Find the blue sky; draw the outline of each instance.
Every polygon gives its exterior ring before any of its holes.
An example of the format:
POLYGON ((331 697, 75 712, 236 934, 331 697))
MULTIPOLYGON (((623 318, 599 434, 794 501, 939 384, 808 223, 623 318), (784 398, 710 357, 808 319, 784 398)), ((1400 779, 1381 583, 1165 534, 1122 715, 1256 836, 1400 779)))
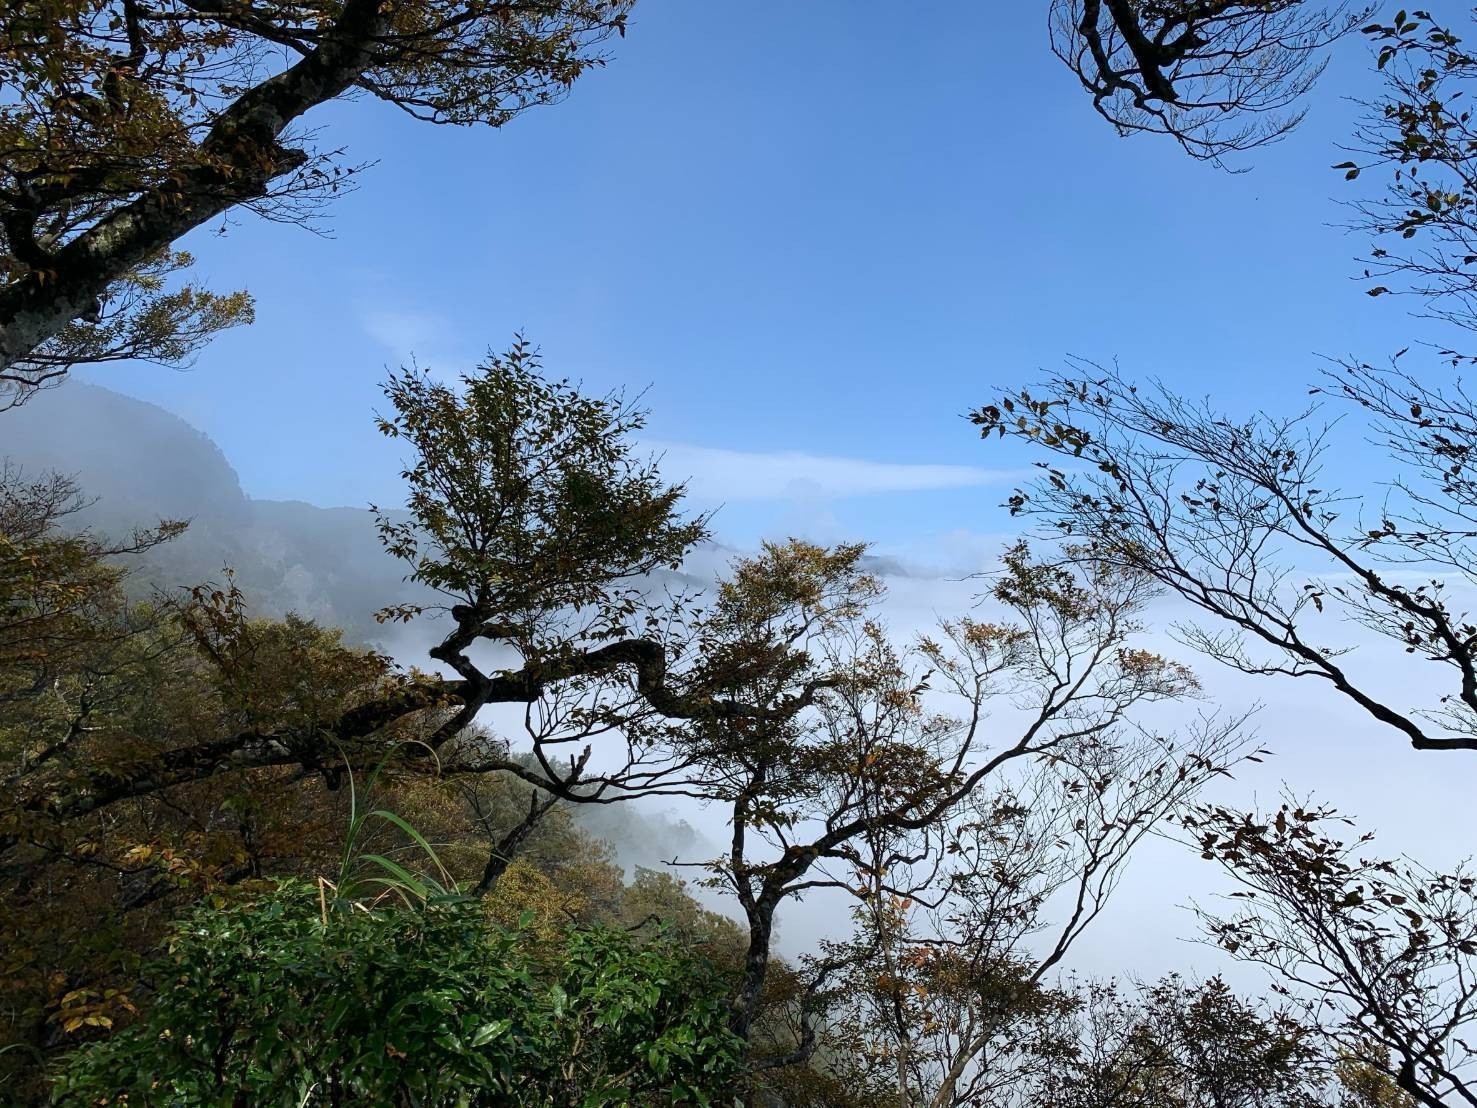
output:
POLYGON ((87 376, 181 413, 218 441, 252 495, 334 504, 396 501, 395 451, 373 434, 370 417, 385 368, 410 357, 455 373, 520 329, 543 347, 549 369, 594 388, 648 388, 653 447, 667 449, 671 477, 694 476, 697 500, 726 502, 718 533, 738 543, 786 529, 904 544, 960 528, 986 532, 1004 525, 996 508, 1010 479, 979 472, 1022 465, 1008 447, 982 445, 959 416, 990 397, 992 384, 1021 384, 1073 354, 1112 360, 1242 410, 1299 404, 1319 353, 1381 356, 1410 341, 1406 304, 1367 298, 1350 278, 1360 243, 1333 226, 1350 188, 1330 169, 1355 112, 1342 96, 1369 79, 1365 45, 1347 41, 1314 99, 1311 118, 1292 139, 1245 161, 1253 170, 1236 176, 1193 162, 1166 140, 1117 138, 1047 48, 1045 1, 900 6, 868 0, 821 0, 745 8, 678 0, 643 0, 609 67, 582 80, 565 103, 526 114, 502 130, 430 128, 371 101, 334 107, 316 119, 324 142, 377 165, 325 216, 330 238, 246 218, 224 236, 200 232, 187 243, 217 287, 245 285, 258 297, 259 323, 221 338, 184 374, 151 367, 104 368, 87 376))
MULTIPOLYGON (((697 506, 727 504, 715 523, 720 539, 744 547, 763 535, 867 539, 936 567, 985 567, 1011 523, 998 508, 1025 459, 1006 445, 980 443, 961 414, 991 398, 993 385, 1025 384, 1073 354, 1106 360, 1243 412, 1300 408, 1321 354, 1380 358, 1433 331, 1412 325, 1407 302, 1368 298, 1352 278, 1361 241, 1340 231, 1338 201, 1356 195, 1333 169, 1357 112, 1344 97, 1369 85, 1370 57, 1358 38, 1345 43, 1311 102, 1311 117, 1291 139, 1245 160, 1238 176, 1192 161, 1166 140, 1117 138, 1048 49, 1045 0, 902 4, 857 0, 725 5, 694 0, 643 0, 608 69, 583 78, 565 103, 525 115, 501 131, 433 129, 371 102, 336 107, 313 121, 354 160, 379 162, 327 216, 329 238, 245 218, 224 237, 202 232, 188 243, 218 287, 248 286, 258 299, 259 323, 220 338, 183 374, 146 366, 104 368, 84 375, 180 413, 218 441, 251 495, 335 505, 396 504, 397 450, 371 429, 384 370, 409 357, 454 374, 521 329, 544 349, 548 368, 594 389, 648 389, 650 447, 665 451, 671 478, 692 477, 697 506)), ((1206 662, 1212 705, 1267 700, 1265 739, 1287 754, 1235 781, 1235 802, 1275 801, 1284 775, 1391 831, 1386 849, 1452 847, 1470 840, 1469 784, 1438 757, 1419 757, 1331 694, 1291 682, 1238 683, 1206 662)), ((1135 874, 1087 949, 1084 965, 1157 971, 1192 959, 1173 939, 1195 928, 1164 901, 1208 886, 1208 868, 1159 853, 1135 874)), ((891 614, 904 631, 969 602, 974 582, 903 581, 891 614)), ((1351 484, 1381 476, 1356 458, 1340 475, 1351 484)), ((1432 674, 1400 668, 1389 681, 1435 682, 1432 674)), ((786 923, 792 943, 807 937, 803 912, 786 923)))

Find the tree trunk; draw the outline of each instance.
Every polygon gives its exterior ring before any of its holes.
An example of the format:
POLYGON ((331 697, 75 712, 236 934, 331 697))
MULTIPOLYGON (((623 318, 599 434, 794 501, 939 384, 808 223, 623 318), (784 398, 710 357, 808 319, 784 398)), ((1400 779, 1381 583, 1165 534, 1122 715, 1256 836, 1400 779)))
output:
POLYGON ((749 929, 749 942, 745 957, 742 982, 732 1002, 731 1029, 747 1042, 767 974, 776 901, 767 894, 755 901, 753 907, 746 911, 749 929))

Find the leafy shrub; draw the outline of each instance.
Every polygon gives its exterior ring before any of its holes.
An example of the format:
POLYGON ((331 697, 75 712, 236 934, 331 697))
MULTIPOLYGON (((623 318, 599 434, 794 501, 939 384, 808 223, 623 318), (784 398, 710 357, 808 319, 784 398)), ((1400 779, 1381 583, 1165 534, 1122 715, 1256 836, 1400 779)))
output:
POLYGON ((727 1029, 726 986, 707 965, 664 939, 642 942, 621 931, 575 930, 557 942, 536 939, 524 926, 510 928, 491 923, 478 901, 450 896, 374 910, 320 901, 317 887, 286 881, 255 902, 199 909, 179 927, 166 956, 150 974, 156 991, 141 1021, 66 1058, 54 1086, 54 1102, 74 1108, 99 1104, 139 1106, 278 1105, 530 1106, 705 1105, 728 1088, 738 1072, 742 1045, 727 1029))

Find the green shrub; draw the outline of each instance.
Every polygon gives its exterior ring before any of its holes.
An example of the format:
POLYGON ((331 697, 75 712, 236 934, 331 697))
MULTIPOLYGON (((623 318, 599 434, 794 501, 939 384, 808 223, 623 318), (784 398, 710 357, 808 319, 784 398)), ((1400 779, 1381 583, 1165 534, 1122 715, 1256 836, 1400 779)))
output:
POLYGON ((705 964, 662 939, 643 942, 616 930, 581 930, 553 943, 491 923, 475 900, 451 897, 375 910, 321 903, 315 886, 290 881, 250 904, 199 909, 182 924, 151 977, 156 992, 139 1022, 68 1056, 56 1078, 53 1098, 58 1105, 207 1106, 401 1105, 422 1107, 503 1105, 573 1106, 706 1104, 729 1088, 740 1066, 741 1044, 728 1032, 724 984, 705 964))

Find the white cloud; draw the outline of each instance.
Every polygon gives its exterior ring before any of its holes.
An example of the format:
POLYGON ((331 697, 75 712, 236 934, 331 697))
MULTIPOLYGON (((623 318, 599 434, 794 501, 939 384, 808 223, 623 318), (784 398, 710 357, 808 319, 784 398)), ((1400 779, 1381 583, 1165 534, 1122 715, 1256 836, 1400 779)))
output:
POLYGON ((752 452, 670 443, 650 443, 662 456, 661 471, 670 480, 687 482, 690 497, 698 501, 721 502, 764 500, 787 500, 809 502, 892 493, 971 488, 1010 479, 1014 472, 962 465, 888 463, 794 451, 752 452))
POLYGON ((443 332, 443 322, 428 314, 376 308, 364 312, 363 318, 365 329, 371 338, 397 356, 404 357, 433 343, 443 332))
POLYGON ((369 338, 386 350, 393 360, 402 365, 417 364, 449 379, 472 369, 480 359, 480 355, 471 353, 459 340, 456 329, 445 318, 432 313, 377 306, 361 308, 362 325, 369 338))

